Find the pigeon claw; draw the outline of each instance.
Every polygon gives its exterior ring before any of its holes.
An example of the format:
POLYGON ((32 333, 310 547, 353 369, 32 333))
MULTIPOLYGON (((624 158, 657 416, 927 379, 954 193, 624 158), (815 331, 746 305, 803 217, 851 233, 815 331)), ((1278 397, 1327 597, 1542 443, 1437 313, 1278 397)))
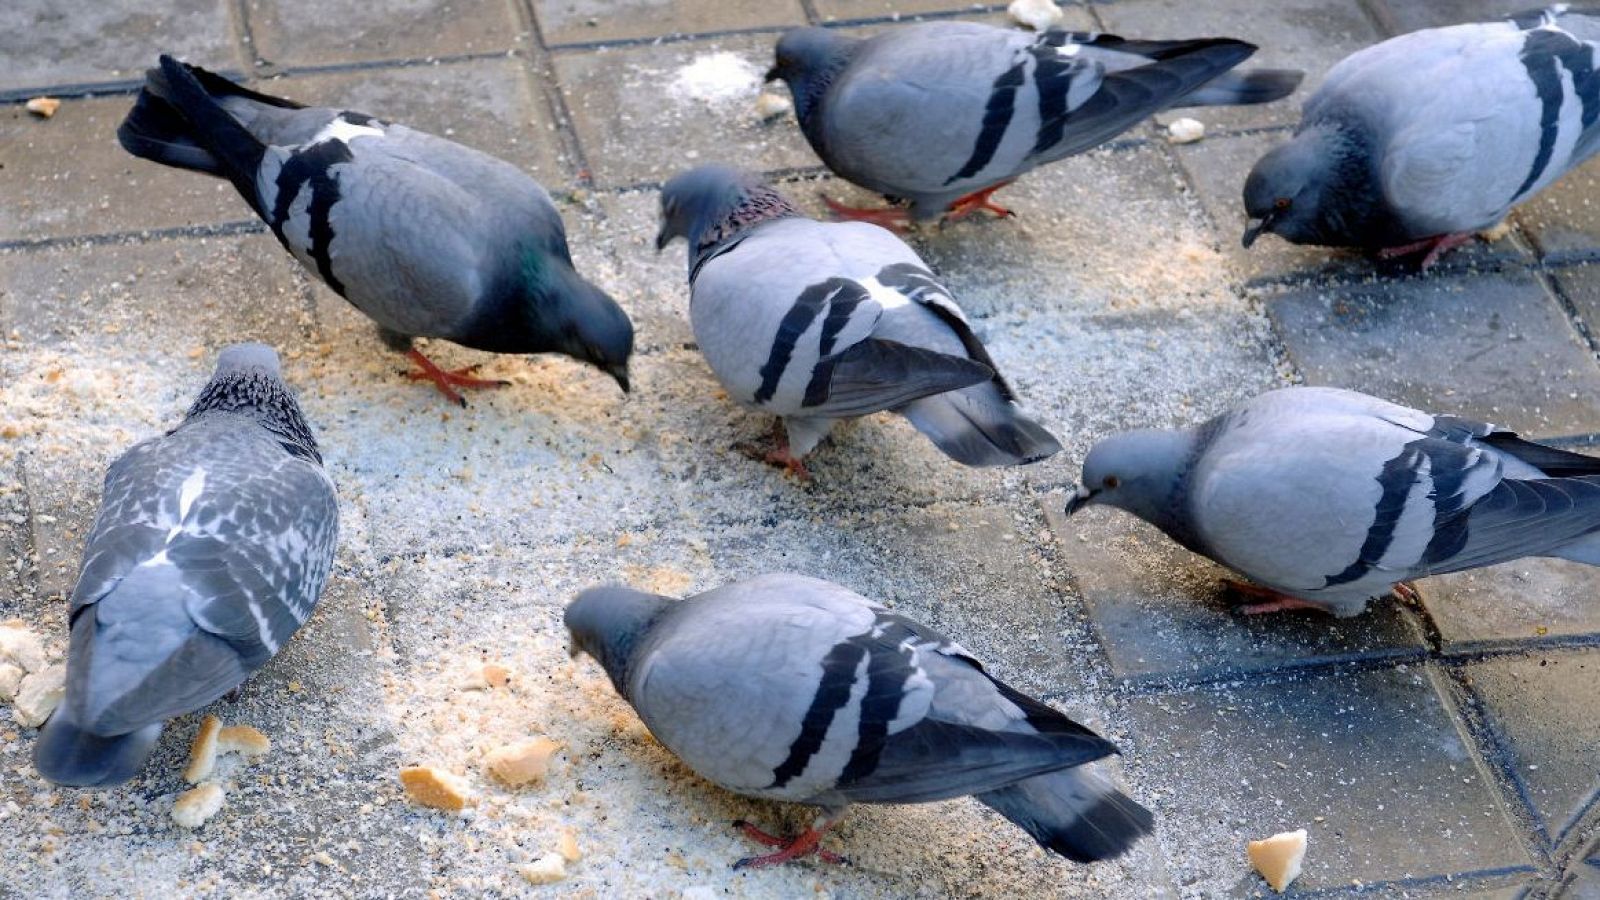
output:
POLYGON ((1247 616, 1252 616, 1299 609, 1323 610, 1325 608, 1310 601, 1295 597, 1261 586, 1230 578, 1222 580, 1226 588, 1234 592, 1249 597, 1258 598, 1261 602, 1246 604, 1237 608, 1240 613, 1247 616))
POLYGON ((896 207, 886 207, 872 208, 847 206, 824 195, 820 195, 822 200, 835 219, 846 221, 862 221, 872 223, 898 234, 903 234, 908 231, 911 223, 911 216, 909 210, 896 207))
POLYGON ((813 855, 830 864, 849 864, 846 858, 820 847, 820 840, 829 826, 809 828, 793 839, 780 838, 762 830, 748 821, 737 820, 732 824, 750 839, 764 846, 779 848, 775 853, 743 858, 737 861, 732 868, 738 869, 770 867, 813 855))
POLYGON ((430 380, 446 399, 464 408, 468 405, 465 399, 454 387, 481 389, 507 387, 512 383, 506 380, 477 378, 472 375, 480 366, 476 364, 455 370, 443 370, 419 351, 412 347, 406 355, 419 369, 405 372, 406 377, 415 381, 430 380))
POLYGON ((982 210, 993 212, 1000 218, 1015 217, 1014 212, 992 201, 991 196, 997 191, 1011 183, 1006 181, 961 197, 954 201, 946 212, 944 222, 960 221, 982 210))
POLYGON ((1473 232, 1440 235, 1407 244, 1379 250, 1377 255, 1381 259, 1394 259, 1426 252, 1419 263, 1419 271, 1425 273, 1434 265, 1441 254, 1448 250, 1471 242, 1475 236, 1473 232))
POLYGON ((1417 587, 1409 582, 1399 582, 1392 586, 1390 592, 1396 599, 1413 606, 1421 606, 1421 596, 1417 587))

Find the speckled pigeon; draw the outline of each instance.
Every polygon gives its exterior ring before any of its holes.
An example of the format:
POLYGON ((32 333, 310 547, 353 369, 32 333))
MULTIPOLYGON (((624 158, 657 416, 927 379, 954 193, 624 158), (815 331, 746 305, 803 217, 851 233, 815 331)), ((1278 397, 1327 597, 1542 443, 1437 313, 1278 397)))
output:
POLYGON ((42 729, 34 754, 35 769, 52 782, 78 786, 112 785, 132 778, 142 767, 167 719, 196 710, 228 693, 269 660, 310 616, 329 573, 336 540, 338 512, 334 486, 324 471, 316 442, 290 389, 281 380, 277 355, 265 345, 241 344, 222 351, 213 376, 176 429, 134 446, 111 464, 71 602, 66 695, 42 729))
POLYGON ((1600 459, 1532 443, 1503 428, 1452 416, 1426 414, 1350 390, 1298 387, 1268 392, 1192 429, 1135 431, 1116 435, 1095 445, 1085 461, 1081 486, 1066 512, 1097 502, 1121 508, 1155 525, 1180 544, 1250 578, 1244 592, 1264 599, 1246 613, 1314 606, 1349 617, 1361 613, 1370 598, 1392 591, 1411 596, 1408 579, 1487 566, 1531 556, 1550 556, 1600 566, 1600 459))
POLYGON ((1296 243, 1373 249, 1388 257, 1424 252, 1422 267, 1428 268, 1442 251, 1501 221, 1514 205, 1538 192, 1600 149, 1600 67, 1594 54, 1600 37, 1600 17, 1558 8, 1497 22, 1456 25, 1406 34, 1359 51, 1336 65, 1306 105, 1294 138, 1257 161, 1245 185, 1244 200, 1251 221, 1243 237, 1247 248, 1264 231, 1296 243))
POLYGON ((804 476, 802 458, 827 434, 834 421, 890 409, 901 414, 951 458, 973 466, 1026 464, 1059 451, 1057 439, 1022 413, 1013 394, 953 298, 912 249, 890 232, 868 223, 823 223, 801 216, 781 194, 752 175, 720 166, 705 166, 674 177, 663 189, 659 248, 680 235, 688 240, 692 324, 700 348, 718 379, 738 403, 777 414, 788 435, 767 458, 804 476))
MULTIPOLYGON (((798 28, 782 34, 768 78, 788 83, 802 131, 818 155, 837 175, 869 189, 909 201, 911 219, 962 218, 980 209, 1010 214, 989 200, 992 193, 1033 168, 1101 145, 1155 112, 1175 106, 1232 105, 1269 102, 1290 94, 1301 80, 1299 71, 1265 70, 1236 74, 1229 71, 1255 51, 1253 44, 1222 38, 1170 41, 1127 40, 1113 35, 1050 30, 1039 34, 965 22, 930 22, 896 27, 864 40, 825 28, 798 28)), ((906 221, 907 210, 856 210, 830 202, 836 214, 888 224, 906 221)))
POLYGON ((944 636, 832 583, 798 575, 771 573, 677 601, 619 586, 583 591, 565 610, 574 652, 592 655, 657 739, 700 775, 737 794, 820 806, 820 821, 790 842, 737 822, 752 838, 780 850, 739 865, 770 865, 817 852, 830 861, 838 858, 818 848, 820 839, 852 803, 922 803, 973 795, 1055 852, 1080 863, 1116 857, 1151 830, 1152 815, 1083 764, 1116 752, 1113 745, 1051 708, 992 678, 968 652, 944 636))
POLYGON ((420 369, 410 377, 431 380, 448 399, 465 405, 454 387, 490 387, 505 383, 440 369, 411 345, 413 336, 439 338, 493 353, 561 353, 602 368, 626 390, 634 330, 626 314, 609 296, 574 271, 561 218, 544 189, 517 167, 465 146, 363 114, 331 108, 311 108, 249 90, 205 70, 162 56, 118 133, 123 146, 137 157, 228 178, 294 257, 378 324, 391 346, 404 351, 420 369))

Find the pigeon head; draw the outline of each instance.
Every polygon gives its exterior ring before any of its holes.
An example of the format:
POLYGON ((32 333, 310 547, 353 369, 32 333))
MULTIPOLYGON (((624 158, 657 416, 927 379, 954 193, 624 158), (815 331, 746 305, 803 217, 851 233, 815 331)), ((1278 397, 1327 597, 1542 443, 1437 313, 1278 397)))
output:
POLYGON ((321 459, 316 442, 293 393, 282 380, 278 354, 270 347, 256 342, 229 346, 219 354, 213 375, 189 409, 186 420, 214 411, 249 415, 261 425, 285 440, 285 447, 320 463, 321 459))
POLYGON ((1270 151, 1253 166, 1244 187, 1244 202, 1250 222, 1241 240, 1249 248, 1262 232, 1271 232, 1295 244, 1347 245, 1368 219, 1375 202, 1370 156, 1350 130, 1325 125, 1305 128, 1289 142, 1270 151))
POLYGON ((498 353, 559 353, 592 365, 612 376, 626 394, 630 389, 628 362, 633 349, 634 329, 628 315, 606 292, 583 278, 573 268, 563 245, 558 253, 545 246, 531 246, 523 250, 515 277, 506 280, 492 302, 486 303, 484 311, 459 338, 471 347, 498 353))
POLYGON ((790 30, 781 35, 776 45, 774 66, 766 73, 766 81, 781 80, 787 84, 794 100, 796 115, 804 128, 836 74, 847 65, 860 40, 841 34, 836 30, 818 27, 804 27, 790 30))
POLYGON ((579 594, 565 609, 564 622, 569 631, 572 656, 586 652, 604 668, 619 694, 627 696, 626 688, 635 651, 652 624, 673 601, 668 598, 618 586, 602 586, 588 589, 579 594))
POLYGON ((677 237, 684 237, 692 247, 689 257, 691 273, 706 252, 746 229, 769 219, 799 214, 785 197, 754 174, 722 165, 706 165, 678 174, 664 185, 661 192, 661 223, 655 246, 659 251, 677 237))
POLYGON ((1120 508, 1160 527, 1170 526, 1178 506, 1177 488, 1193 451, 1194 441, 1192 432, 1171 430, 1141 430, 1118 434, 1098 442, 1090 451, 1084 463, 1080 486, 1075 496, 1068 501, 1065 513, 1069 516, 1085 506, 1100 503, 1120 508))
POLYGON ((559 329, 558 350, 571 357, 592 364, 613 377, 625 394, 630 391, 628 364, 633 349, 634 333, 632 322, 622 308, 602 289, 572 273, 564 290, 558 294, 555 304, 559 329))

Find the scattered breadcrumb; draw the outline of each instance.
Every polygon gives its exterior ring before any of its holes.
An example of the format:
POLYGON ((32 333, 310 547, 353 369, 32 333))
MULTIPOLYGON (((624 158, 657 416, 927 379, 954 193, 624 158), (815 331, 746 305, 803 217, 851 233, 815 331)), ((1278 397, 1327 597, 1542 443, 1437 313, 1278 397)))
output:
POLYGON ((529 883, 535 885, 543 885, 555 883, 566 878, 566 861, 559 853, 551 853, 545 855, 533 863, 518 867, 519 874, 529 883))
POLYGON ((1304 828, 1291 832, 1283 832, 1263 840, 1248 842, 1247 853, 1251 863, 1275 891, 1280 893, 1301 874, 1303 860, 1307 849, 1307 833, 1304 828))
POLYGON ((1057 4, 1051 0, 1013 0, 1006 10, 1013 20, 1036 31, 1044 31, 1059 22, 1063 17, 1063 12, 1057 4))
POLYGON ((673 82, 673 88, 676 93, 707 103, 719 104, 747 97, 757 92, 761 85, 760 71, 755 65, 738 54, 726 50, 696 56, 690 63, 679 70, 673 82))
POLYGON ((28 100, 25 105, 28 112, 45 119, 52 118, 62 103, 59 99, 48 97, 37 97, 28 100))
POLYGON ((1204 138, 1206 129, 1203 123, 1193 118, 1184 117, 1175 120, 1167 126, 1167 139, 1170 143, 1179 144, 1193 143, 1204 138))
POLYGON ((462 778, 445 771, 425 766, 404 767, 400 771, 400 779, 409 798, 417 804, 432 808, 458 812, 472 801, 470 788, 462 778))
POLYGON ((562 831, 557 843, 557 852, 569 863, 575 863, 581 860, 582 856, 576 837, 576 832, 569 828, 562 831))
POLYGON ((490 663, 483 666, 481 673, 484 682, 491 688, 505 688, 509 682, 511 671, 504 666, 496 663, 490 663))
POLYGON ((768 121, 785 115, 793 109, 792 101, 788 98, 776 93, 763 91, 756 99, 755 109, 758 116, 762 121, 768 121))
POLYGON ((235 753, 245 760, 251 760, 268 752, 271 748, 271 740, 258 729, 248 725, 225 726, 217 735, 217 751, 222 754, 235 753))
POLYGON ((23 727, 38 727, 44 723, 64 695, 65 685, 65 665, 56 664, 26 676, 21 683, 13 701, 13 718, 23 727))
POLYGON ((224 800, 224 793, 221 787, 214 782, 208 782, 185 792, 178 797, 174 804, 171 815, 173 821, 182 827, 191 829, 198 828, 222 808, 224 800))
POLYGON ((189 760, 183 774, 184 779, 191 784, 199 784, 212 774, 218 753, 217 738, 222 728, 221 722, 216 716, 208 715, 203 718, 190 748, 189 760))
POLYGON ((547 774, 550 758, 560 748, 561 744, 544 736, 491 750, 485 757, 485 768, 494 779, 512 787, 519 787, 531 783, 542 782, 547 774))
POLYGON ((0 661, 8 660, 19 666, 27 672, 37 672, 45 667, 46 659, 42 639, 24 626, 21 622, 13 620, 0 624, 0 661))
POLYGON ((1504 238, 1511 232, 1512 228, 1507 219, 1502 219, 1501 221, 1489 227, 1478 232, 1478 237, 1487 242, 1491 243, 1496 242, 1504 238))
POLYGON ((22 667, 9 663, 0 663, 0 701, 11 702, 16 696, 20 685, 26 674, 22 667))

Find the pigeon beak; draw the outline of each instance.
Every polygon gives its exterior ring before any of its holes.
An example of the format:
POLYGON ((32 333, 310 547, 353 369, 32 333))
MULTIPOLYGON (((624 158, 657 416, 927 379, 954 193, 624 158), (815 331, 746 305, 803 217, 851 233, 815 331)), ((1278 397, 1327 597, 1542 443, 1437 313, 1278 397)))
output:
POLYGON ((781 78, 780 72, 775 65, 766 72, 763 79, 764 83, 770 83, 781 78))
POLYGON ((1065 508, 1064 514, 1069 517, 1091 503, 1096 493, 1085 486, 1080 486, 1073 497, 1069 498, 1065 508))
POLYGON ((1269 215, 1259 219, 1250 219, 1242 237, 1242 243, 1245 248, 1250 248, 1260 235, 1264 232, 1269 231, 1273 220, 1273 216, 1269 215))
POLYGON ((568 650, 570 659, 575 660, 583 653, 576 641, 571 639, 569 634, 569 645, 568 650))
POLYGON ((630 381, 626 363, 604 367, 604 370, 614 378, 621 388, 625 395, 630 393, 630 381))
POLYGON ((655 240, 655 247, 658 254, 662 252, 673 239, 673 235, 670 231, 669 223, 663 219, 659 230, 655 240))

